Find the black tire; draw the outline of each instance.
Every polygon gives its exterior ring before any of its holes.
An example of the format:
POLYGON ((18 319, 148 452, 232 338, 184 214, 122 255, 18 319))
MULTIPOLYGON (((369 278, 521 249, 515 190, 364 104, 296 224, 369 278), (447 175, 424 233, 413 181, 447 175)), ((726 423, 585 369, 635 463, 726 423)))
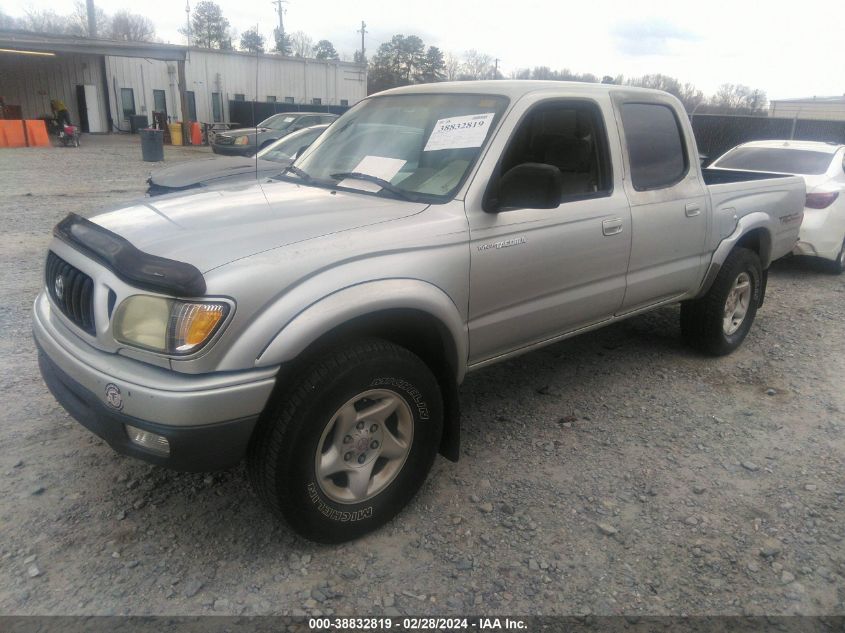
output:
MULTIPOLYGON (((351 342, 329 349, 303 365, 290 386, 269 405, 251 442, 247 459, 249 478, 258 496, 304 538, 323 543, 337 543, 357 538, 383 525, 399 513, 421 487, 437 454, 443 426, 443 404, 437 381, 425 364, 408 350, 381 339, 366 339, 351 342), (374 390, 399 395, 407 407, 400 405, 405 420, 412 419, 412 432, 408 452, 392 477, 377 494, 359 503, 338 501, 323 490, 328 480, 317 475, 317 449, 332 442, 333 435, 323 436, 335 423, 335 414, 360 395, 374 390)), ((384 422, 384 427, 396 422, 392 413, 384 422)), ((377 473, 380 457, 374 457, 373 473, 377 473)))
POLYGON ((829 262, 828 267, 829 270, 832 274, 839 275, 845 272, 845 241, 844 239, 836 260, 829 262))
POLYGON ((762 278, 762 268, 758 255, 749 249, 735 248, 728 256, 707 294, 699 299, 683 302, 681 309, 681 329, 684 339, 693 347, 703 352, 716 356, 729 354, 739 347, 750 330, 760 302, 762 278), (750 282, 750 299, 743 317, 736 330, 728 333, 725 326, 725 310, 729 295, 735 283, 742 275, 746 275, 750 282))

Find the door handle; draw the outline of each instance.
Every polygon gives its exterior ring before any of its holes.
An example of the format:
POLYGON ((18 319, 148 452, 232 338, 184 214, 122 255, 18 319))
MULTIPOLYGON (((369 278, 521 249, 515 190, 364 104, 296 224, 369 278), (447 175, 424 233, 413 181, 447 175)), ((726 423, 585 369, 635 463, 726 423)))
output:
POLYGON ((696 203, 688 203, 685 207, 685 215, 688 217, 692 217, 700 215, 700 205, 696 203))
POLYGON ((616 218, 602 221, 602 233, 606 236, 610 236, 618 234, 622 232, 623 228, 623 222, 621 218, 616 218))

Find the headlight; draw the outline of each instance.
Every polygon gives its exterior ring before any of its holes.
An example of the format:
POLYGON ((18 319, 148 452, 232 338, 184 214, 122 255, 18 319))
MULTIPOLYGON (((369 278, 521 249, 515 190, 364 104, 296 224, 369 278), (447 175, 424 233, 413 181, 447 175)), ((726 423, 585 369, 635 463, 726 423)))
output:
POLYGON ((247 135, 237 136, 234 142, 235 145, 247 145, 250 143, 250 139, 249 135, 247 135))
POLYGON ((115 312, 113 323, 114 336, 117 341, 133 346, 167 354, 184 355, 198 350, 210 339, 225 319, 229 311, 229 305, 223 302, 189 302, 144 295, 135 295, 123 301, 115 312))

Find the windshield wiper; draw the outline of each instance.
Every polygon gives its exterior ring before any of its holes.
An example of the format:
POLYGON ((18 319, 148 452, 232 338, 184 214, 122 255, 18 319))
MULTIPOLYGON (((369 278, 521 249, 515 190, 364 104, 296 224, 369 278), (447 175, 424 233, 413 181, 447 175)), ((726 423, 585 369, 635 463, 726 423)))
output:
POLYGON ((312 181, 312 177, 308 173, 301 169, 291 164, 282 171, 281 175, 287 174, 288 172, 292 173, 300 178, 306 182, 312 181))
POLYGON ((337 180, 350 179, 357 179, 371 182, 380 186, 384 189, 407 201, 413 201, 415 198, 407 191, 395 186, 387 180, 367 173, 354 172, 343 172, 331 174, 331 177, 337 180))

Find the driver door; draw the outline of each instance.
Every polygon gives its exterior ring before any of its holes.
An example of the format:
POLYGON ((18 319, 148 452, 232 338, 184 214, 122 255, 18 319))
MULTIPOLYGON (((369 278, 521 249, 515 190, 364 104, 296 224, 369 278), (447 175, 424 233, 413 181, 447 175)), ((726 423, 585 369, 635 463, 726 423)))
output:
POLYGON ((466 197, 466 210, 469 222, 471 259, 469 317, 470 364, 482 363, 503 354, 549 340, 566 333, 611 318, 622 304, 631 242, 631 213, 622 185, 618 152, 611 152, 606 128, 615 124, 610 104, 590 99, 545 100, 523 105, 518 124, 509 138, 495 138, 466 197), (516 208, 485 210, 499 178, 511 168, 524 163, 541 163, 559 168, 564 188, 558 205, 552 209, 516 208))

